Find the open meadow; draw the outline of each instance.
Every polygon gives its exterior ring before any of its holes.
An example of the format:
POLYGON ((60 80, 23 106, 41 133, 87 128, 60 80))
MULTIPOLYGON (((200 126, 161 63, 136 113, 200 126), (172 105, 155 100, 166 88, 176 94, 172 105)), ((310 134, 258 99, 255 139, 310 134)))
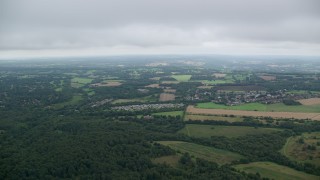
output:
POLYGON ((76 78, 72 78, 71 81, 71 86, 75 88, 79 88, 83 86, 92 82, 94 80, 90 78, 86 78, 74 77, 76 78))
POLYGON ((189 81, 192 75, 172 75, 171 77, 175 79, 180 82, 185 82, 189 81))
POLYGON ((261 177, 278 180, 319 180, 320 178, 319 176, 316 176, 312 175, 299 171, 293 169, 285 166, 280 165, 270 162, 255 162, 247 164, 242 164, 234 166, 237 170, 247 172, 245 173, 250 173, 254 174, 259 173, 261 177))
POLYGON ((298 136, 294 136, 289 138, 284 146, 281 150, 281 153, 291 159, 295 161, 314 164, 318 166, 320 166, 320 132, 313 132, 311 133, 303 133, 302 135, 298 136))
POLYGON ((182 153, 188 153, 192 156, 196 158, 201 158, 205 159, 209 161, 215 162, 221 165, 230 163, 234 161, 238 161, 244 157, 240 155, 239 154, 228 151, 206 146, 200 145, 194 143, 190 143, 181 141, 158 141, 160 144, 168 146, 173 149, 182 153))
POLYGON ((55 109, 61 109, 67 106, 70 106, 78 104, 79 102, 83 100, 83 97, 80 95, 74 95, 70 100, 65 102, 54 104, 52 107, 55 109))

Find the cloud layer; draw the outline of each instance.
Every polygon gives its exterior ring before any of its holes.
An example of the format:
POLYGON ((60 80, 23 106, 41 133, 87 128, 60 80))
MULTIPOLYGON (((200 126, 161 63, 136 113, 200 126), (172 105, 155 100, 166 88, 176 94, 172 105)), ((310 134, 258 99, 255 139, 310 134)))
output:
POLYGON ((248 54, 285 54, 320 55, 320 0, 268 0, 264 1, 250 0, 226 0, 222 1, 212 0, 92 0, 30 0, 26 1, 12 0, 1 0, 0 5, 0 56, 22 56, 78 55, 131 54, 192 53, 248 54))

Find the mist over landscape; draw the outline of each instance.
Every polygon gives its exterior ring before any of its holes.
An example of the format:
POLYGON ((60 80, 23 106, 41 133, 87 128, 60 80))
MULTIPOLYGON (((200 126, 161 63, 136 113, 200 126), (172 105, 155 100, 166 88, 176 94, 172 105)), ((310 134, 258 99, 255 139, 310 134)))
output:
POLYGON ((320 180, 320 0, 285 0, 279 1, 233 0, 164 0, 160 1, 152 0, 54 0, 1 0, 0 5, 0 179, 125 179, 132 180, 181 179, 262 180, 320 180))

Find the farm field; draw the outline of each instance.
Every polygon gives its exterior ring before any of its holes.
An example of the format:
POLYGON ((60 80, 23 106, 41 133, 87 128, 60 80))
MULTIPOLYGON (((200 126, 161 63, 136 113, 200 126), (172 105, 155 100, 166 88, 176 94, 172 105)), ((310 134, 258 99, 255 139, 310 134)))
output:
POLYGON ((203 103, 198 103, 196 106, 197 108, 214 109, 237 110, 254 111, 275 112, 305 112, 316 113, 320 113, 320 104, 315 104, 315 102, 320 102, 320 97, 319 99, 317 98, 318 99, 307 100, 304 102, 314 103, 311 105, 305 105, 289 106, 282 103, 272 104, 251 103, 244 104, 236 106, 228 106, 219 104, 211 103, 213 102, 203 103))
POLYGON ((91 96, 95 95, 95 91, 93 89, 87 88, 82 89, 86 92, 87 92, 88 95, 91 96))
POLYGON ((208 138, 212 136, 224 136, 230 138, 243 136, 248 135, 262 134, 271 133, 277 132, 282 130, 271 128, 258 128, 243 126, 229 126, 209 125, 188 124, 183 128, 183 129, 178 132, 181 133, 194 137, 200 137, 208 138))
POLYGON ((320 98, 311 98, 309 99, 303 99, 298 101, 303 105, 308 106, 316 105, 320 105, 320 98))
POLYGON ((192 75, 172 75, 171 77, 175 79, 180 82, 184 82, 189 81, 192 75))
POLYGON ((291 168, 273 163, 271 162, 254 162, 252 163, 246 164, 242 164, 234 166, 237 169, 244 172, 251 173, 255 174, 258 173, 263 177, 270 178, 270 179, 293 180, 319 180, 320 177, 295 170, 291 168))
POLYGON ((124 81, 120 80, 105 80, 101 83, 105 84, 105 86, 109 87, 113 87, 122 85, 122 82, 124 81))
POLYGON ((215 86, 200 86, 196 88, 201 89, 210 89, 215 86))
POLYGON ((314 164, 315 165, 320 166, 320 132, 314 132, 310 133, 303 133, 302 135, 288 138, 288 139, 281 151, 282 154, 295 161, 314 164), (314 149, 311 148, 313 145, 314 149))
POLYGON ((169 112, 164 112, 154 113, 151 115, 155 115, 170 116, 181 116, 182 117, 184 112, 182 111, 167 111, 169 112))
POLYGON ((262 117, 282 118, 286 118, 303 119, 320 120, 320 113, 310 113, 290 112, 270 112, 258 111, 238 110, 215 109, 213 109, 195 108, 194 106, 188 106, 187 110, 186 112, 190 114, 195 114, 214 115, 228 115, 243 116, 262 117))
POLYGON ((206 120, 219 121, 236 122, 242 122, 243 120, 243 118, 241 117, 226 117, 222 116, 208 115, 198 115, 190 114, 186 114, 184 119, 185 121, 192 120, 206 120))
POLYGON ((108 87, 113 87, 122 85, 122 83, 118 82, 109 82, 105 85, 108 87))
POLYGON ((78 103, 83 99, 81 95, 74 95, 71 100, 66 102, 55 104, 53 106, 54 109, 60 109, 66 106, 70 105, 74 105, 78 103))
POLYGON ((196 144, 195 143, 191 143, 180 141, 158 141, 160 144, 168 146, 173 149, 181 152, 182 153, 188 153, 192 156, 199 158, 205 159, 209 161, 215 162, 221 165, 231 163, 232 161, 236 161, 241 159, 244 157, 240 155, 239 154, 228 151, 215 148, 196 144))
POLYGON ((259 76, 260 78, 266 81, 271 81, 276 80, 276 76, 262 75, 264 76, 259 76))
POLYGON ((259 103, 253 103, 245 104, 237 106, 228 106, 214 103, 210 102, 206 103, 198 103, 196 106, 196 108, 214 109, 218 109, 235 110, 250 110, 255 111, 253 110, 262 111, 266 111, 266 105, 259 103))
POLYGON ((213 76, 217 78, 223 78, 227 76, 227 74, 221 73, 215 73, 211 76, 213 76))
POLYGON ((148 78, 151 80, 155 80, 156 81, 160 80, 161 77, 154 77, 152 78, 148 78))
POLYGON ((164 89, 163 91, 166 93, 175 93, 177 91, 174 89, 164 89))
POLYGON ((160 88, 160 85, 158 84, 151 84, 144 87, 148 88, 160 88))
POLYGON ((179 81, 162 81, 161 84, 179 84, 179 81))
POLYGON ((174 94, 166 93, 161 93, 159 99, 159 101, 163 102, 166 101, 171 101, 175 100, 175 95, 174 94))
POLYGON ((84 78, 74 77, 76 78, 72 78, 71 81, 71 86, 75 88, 78 88, 83 86, 92 82, 93 79, 89 78, 84 78))

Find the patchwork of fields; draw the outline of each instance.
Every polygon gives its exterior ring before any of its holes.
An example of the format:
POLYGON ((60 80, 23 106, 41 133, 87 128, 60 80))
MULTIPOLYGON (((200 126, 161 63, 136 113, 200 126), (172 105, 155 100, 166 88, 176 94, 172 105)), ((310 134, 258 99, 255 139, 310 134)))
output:
POLYGON ((153 179, 167 173, 173 173, 163 179, 188 179, 192 173, 192 179, 215 179, 212 177, 222 177, 226 179, 259 179, 263 177, 274 179, 319 179, 320 171, 320 74, 302 74, 258 72, 248 70, 236 71, 229 67, 214 66, 214 68, 185 66, 179 67, 175 65, 171 67, 166 63, 158 63, 148 66, 121 61, 121 64, 106 64, 96 69, 80 66, 76 68, 63 68, 47 73, 47 66, 44 70, 26 69, 26 76, 21 72, 0 71, 1 83, 0 102, 0 137, 2 141, 0 151, 4 155, 0 163, 5 170, 0 169, 0 179, 7 179, 19 173, 25 177, 37 171, 42 172, 36 177, 55 177, 54 175, 47 176, 47 172, 61 174, 59 178, 68 177, 87 178, 78 175, 86 171, 89 175, 92 171, 99 175, 99 166, 119 171, 118 180, 122 175, 142 180, 145 176, 153 179), (30 168, 27 163, 17 164, 17 162, 38 162, 50 162, 44 166, 36 163, 30 168), (77 164, 71 163, 70 167, 78 167, 71 170, 63 165, 71 159, 77 164), (55 155, 61 152, 65 155, 55 163, 55 155), (11 150, 20 149, 27 153, 16 153, 11 150), (140 172, 145 173, 140 176, 135 176, 140 172), (12 137, 20 138, 16 142, 12 137), (75 169, 80 171, 72 175, 75 169), (181 177, 175 176, 182 173, 181 177), (17 168, 16 172, 11 170, 17 168), (292 83, 296 84, 293 88, 292 83))

